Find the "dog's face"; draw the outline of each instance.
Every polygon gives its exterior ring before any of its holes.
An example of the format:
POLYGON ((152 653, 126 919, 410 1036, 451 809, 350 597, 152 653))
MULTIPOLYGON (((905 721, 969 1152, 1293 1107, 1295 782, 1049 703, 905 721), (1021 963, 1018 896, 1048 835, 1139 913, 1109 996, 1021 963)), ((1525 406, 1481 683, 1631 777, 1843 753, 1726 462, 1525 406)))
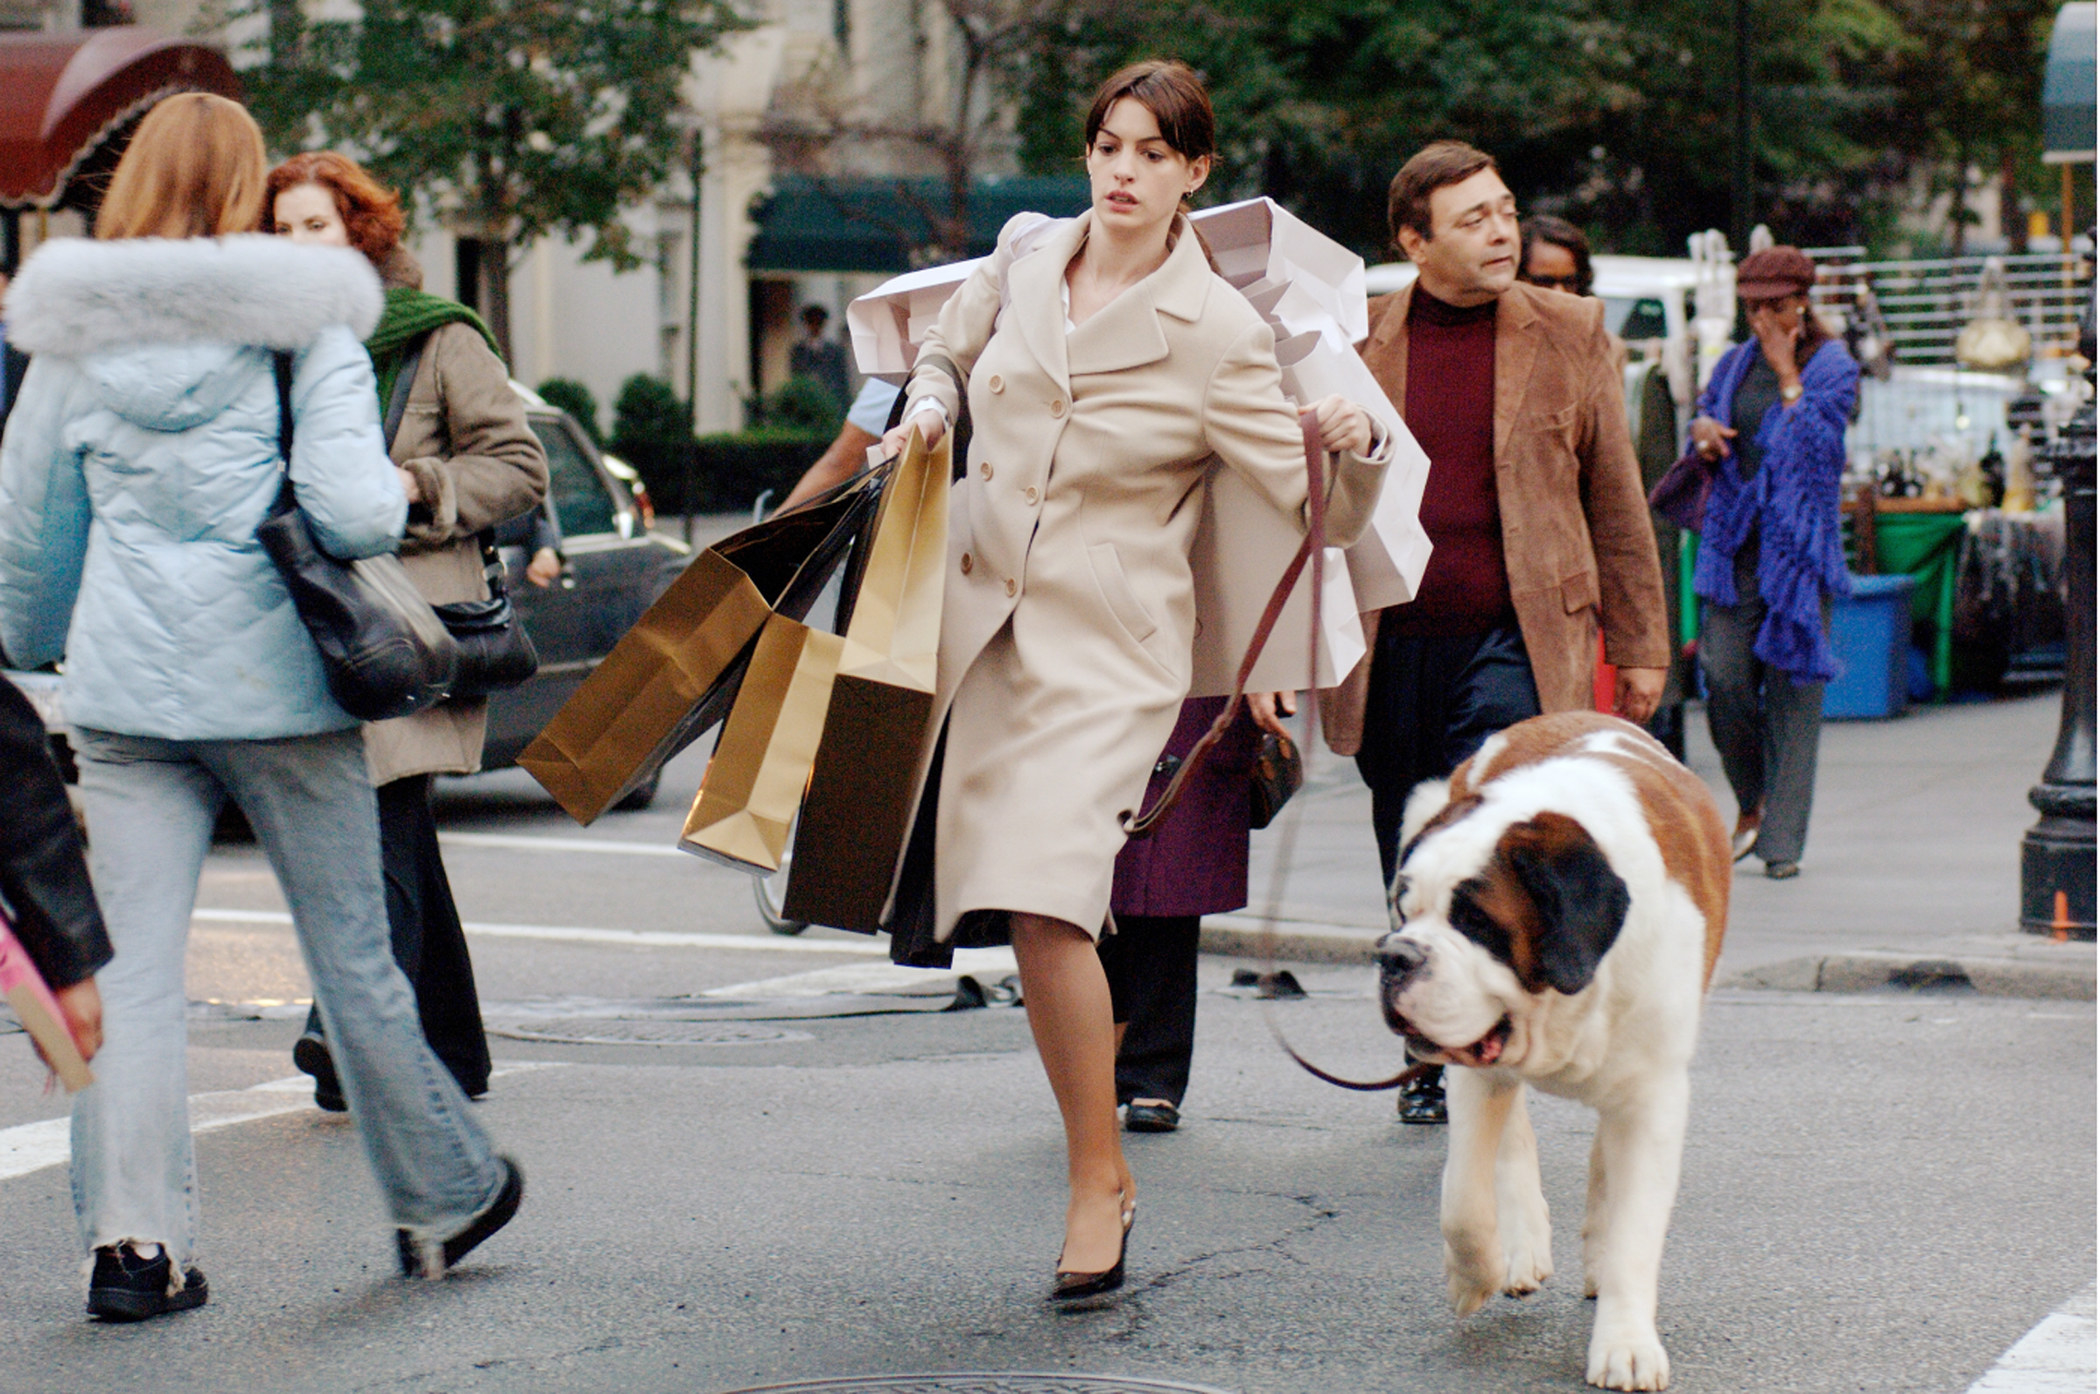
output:
POLYGON ((1408 845, 1392 893, 1395 929, 1380 942, 1382 1010, 1417 1060, 1459 1065, 1520 1067, 1530 1052, 1545 1008, 1555 995, 1572 996, 1587 988, 1623 925, 1629 906, 1628 889, 1585 828, 1571 816, 1549 811, 1495 829, 1492 815, 1476 796, 1446 805, 1408 845))

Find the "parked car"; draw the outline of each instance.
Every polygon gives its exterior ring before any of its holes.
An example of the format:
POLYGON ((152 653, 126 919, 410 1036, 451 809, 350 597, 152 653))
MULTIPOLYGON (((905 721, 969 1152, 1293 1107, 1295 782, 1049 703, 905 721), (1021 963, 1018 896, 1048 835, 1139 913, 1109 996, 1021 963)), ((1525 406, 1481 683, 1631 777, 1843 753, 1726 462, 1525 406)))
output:
MULTIPOLYGON (((550 468, 549 507, 563 536, 564 567, 560 579, 545 590, 528 582, 523 571, 529 558, 519 546, 500 549, 513 602, 540 655, 539 671, 528 683, 490 697, 484 769, 508 768, 625 632, 683 569, 691 552, 680 541, 654 534, 636 497, 572 418, 524 387, 514 384, 527 409, 528 421, 544 445, 550 468)), ((73 778, 73 760, 66 743, 59 674, 9 671, 5 675, 26 693, 42 715, 62 765, 73 778)), ((622 809, 646 807, 657 791, 654 779, 621 803, 622 809)))

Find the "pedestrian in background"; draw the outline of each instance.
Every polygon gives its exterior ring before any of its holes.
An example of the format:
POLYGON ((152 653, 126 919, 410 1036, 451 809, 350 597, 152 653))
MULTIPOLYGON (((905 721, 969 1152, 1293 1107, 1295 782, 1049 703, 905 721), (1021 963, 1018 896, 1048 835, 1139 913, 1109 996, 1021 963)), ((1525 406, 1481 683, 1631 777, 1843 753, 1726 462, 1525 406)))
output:
MULTIPOLYGON (((1214 152, 1214 114, 1200 81, 1180 63, 1146 62, 1118 71, 1096 93, 1084 123, 1091 209, 1062 223, 1022 214, 1003 229, 998 249, 948 300, 919 350, 903 425, 884 440, 900 452, 913 428, 936 440, 959 415, 965 382, 975 429, 966 473, 955 491, 935 704, 920 768, 935 827, 932 938, 969 943, 980 927, 1011 936, 1032 1031, 1065 1124, 1070 1198, 1052 1298, 1070 1300, 1119 1288, 1136 1190, 1117 1131, 1112 1006, 1096 943, 1108 920, 1115 858, 1191 685, 1195 636, 1192 547, 1208 470, 1232 468, 1284 514, 1303 520, 1308 484, 1299 414, 1283 393, 1271 329, 1215 269, 1182 205, 1207 179, 1214 152)), ((1333 542, 1353 542, 1374 508, 1389 451, 1361 406, 1330 397, 1310 408, 1325 450, 1341 455, 1327 514, 1333 542)))
MULTIPOLYGON (((1420 271, 1414 284, 1373 304, 1363 356, 1431 460, 1420 518, 1435 547, 1414 601, 1370 616, 1371 653, 1329 703, 1340 747, 1360 729, 1359 770, 1372 791, 1374 831, 1387 887, 1396 873, 1404 804, 1417 783, 1446 776, 1492 734, 1531 715, 1592 709, 1600 623, 1607 661, 1617 665, 1616 710, 1630 721, 1646 722, 1662 692, 1669 652, 1656 550, 1601 302, 1517 284, 1520 248, 1515 203, 1490 155, 1457 141, 1439 141, 1412 156, 1391 182, 1387 214, 1395 241, 1420 271)), ((1434 1125, 1446 1119, 1440 1071, 1401 1096, 1402 1121, 1434 1125)))
POLYGON ((1700 399, 1690 432, 1695 450, 1716 464, 1693 582, 1702 603, 1699 661, 1706 678, 1711 732, 1739 809, 1734 845, 1737 859, 1756 854, 1773 880, 1798 876, 1812 803, 1824 688, 1837 671, 1827 635, 1831 597, 1850 593, 1840 533, 1844 438, 1858 392, 1858 365, 1808 306, 1816 266, 1797 248, 1776 245, 1745 257, 1735 276, 1753 336, 1724 353, 1700 399))
MULTIPOLYGON (((405 221, 397 197, 344 155, 323 151, 297 155, 271 171, 265 188, 270 228, 295 243, 352 248, 374 265, 385 286, 385 309, 365 345, 374 370, 379 410, 400 420, 388 448, 410 506, 400 554, 410 578, 433 605, 488 597, 481 533, 542 506, 548 489, 549 465, 489 331, 468 307, 421 290, 422 271, 400 240, 405 221), (404 392, 403 410, 389 410, 404 392)), ((491 1067, 468 946, 443 861, 430 797, 434 776, 479 771, 486 723, 486 698, 450 700, 409 716, 365 727, 367 761, 379 804, 388 915, 395 959, 414 986, 426 1039, 470 1098, 486 1093, 491 1067)), ((346 1103, 317 1010, 293 1050, 296 1066, 314 1077, 316 1105, 340 1112, 346 1103)))
POLYGON ((790 376, 806 376, 820 384, 832 398, 836 409, 844 411, 853 400, 846 350, 842 345, 826 337, 824 332, 831 314, 824 306, 812 303, 805 306, 800 315, 806 335, 790 349, 790 376))
MULTIPOLYGON (((1247 902, 1252 769, 1264 726, 1288 737, 1276 715, 1279 696, 1288 706, 1289 694, 1266 694, 1251 699, 1190 777, 1169 816, 1147 837, 1129 839, 1116 857, 1110 904, 1117 932, 1103 937, 1098 948, 1110 989, 1116 1034, 1115 1084, 1127 1132, 1167 1132, 1177 1128, 1192 1064, 1197 1005, 1198 952, 1201 916, 1241 909, 1247 902)), ((1145 803, 1154 803, 1229 699, 1210 697, 1186 700, 1146 790, 1145 803)))
POLYGON ((9 292, 10 327, 33 359, 0 451, 0 648, 19 665, 65 660, 63 699, 79 761, 94 883, 116 955, 98 976, 106 1032, 93 1083, 74 1099, 70 1170, 81 1241, 92 1257, 88 1311, 115 1320, 198 1307, 208 1291, 194 1263, 198 1204, 187 1086, 184 954, 197 885, 218 812, 229 797, 243 810, 283 889, 352 1111, 393 1223, 401 1266, 435 1276, 512 1217, 523 1189, 517 1168, 495 1154, 456 1084, 424 1043, 407 983, 387 952, 377 813, 357 724, 330 697, 321 662, 281 577, 254 537, 286 478, 320 547, 345 560, 393 550, 408 505, 381 441, 370 361, 358 340, 380 317, 380 285, 362 257, 257 235, 267 173, 262 135, 241 106, 211 94, 166 97, 142 121, 113 174, 92 240, 56 239, 37 249, 9 292), (281 458, 275 349, 292 354, 292 458, 281 458))

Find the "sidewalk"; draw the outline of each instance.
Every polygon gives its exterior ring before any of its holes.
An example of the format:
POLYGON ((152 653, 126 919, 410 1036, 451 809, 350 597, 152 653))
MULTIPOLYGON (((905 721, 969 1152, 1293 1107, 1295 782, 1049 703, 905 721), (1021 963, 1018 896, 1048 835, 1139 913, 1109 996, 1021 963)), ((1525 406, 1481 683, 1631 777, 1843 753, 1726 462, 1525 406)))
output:
MULTIPOLYGON (((1829 722, 1823 729, 1816 807, 1801 877, 1789 882, 1769 882, 1754 859, 1740 864, 1717 985, 1850 993, 1880 986, 1971 986, 1984 994, 2092 1000, 2096 994, 2094 945, 2056 943, 2017 930, 2019 843, 2036 815, 2025 799, 2054 745, 2061 695, 2053 689, 2039 696, 1979 704, 1918 708, 1895 722, 1829 722)), ((1275 913, 1274 956, 1300 962, 1367 962, 1386 921, 1370 824, 1370 799, 1352 763, 1322 751, 1292 809, 1254 840, 1250 909, 1205 921, 1203 947, 1210 952, 1260 958, 1271 951, 1266 926, 1280 843, 1296 838, 1275 913)), ((1689 763, 1713 788, 1725 818, 1735 813, 1700 707, 1690 713, 1689 763)))

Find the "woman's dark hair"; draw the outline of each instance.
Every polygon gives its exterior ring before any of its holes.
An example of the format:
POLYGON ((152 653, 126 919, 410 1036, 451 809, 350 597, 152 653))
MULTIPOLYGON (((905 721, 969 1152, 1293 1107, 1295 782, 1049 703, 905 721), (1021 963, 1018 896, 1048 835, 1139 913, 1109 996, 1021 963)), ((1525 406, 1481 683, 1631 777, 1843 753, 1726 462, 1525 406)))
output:
POLYGON ((1543 243, 1566 250, 1574 260, 1578 284, 1575 293, 1584 296, 1591 295, 1594 278, 1590 249, 1587 238, 1580 228, 1562 219, 1548 215, 1538 215, 1522 222, 1522 240, 1519 261, 1520 275, 1528 274, 1531 252, 1536 244, 1543 243))
POLYGON ((1162 140, 1177 153, 1189 160, 1215 155, 1215 118, 1210 98, 1201 80, 1188 65, 1172 60, 1148 60, 1128 65, 1105 80, 1094 94, 1085 122, 1085 146, 1090 149, 1115 102, 1128 96, 1150 110, 1160 129, 1162 140))

